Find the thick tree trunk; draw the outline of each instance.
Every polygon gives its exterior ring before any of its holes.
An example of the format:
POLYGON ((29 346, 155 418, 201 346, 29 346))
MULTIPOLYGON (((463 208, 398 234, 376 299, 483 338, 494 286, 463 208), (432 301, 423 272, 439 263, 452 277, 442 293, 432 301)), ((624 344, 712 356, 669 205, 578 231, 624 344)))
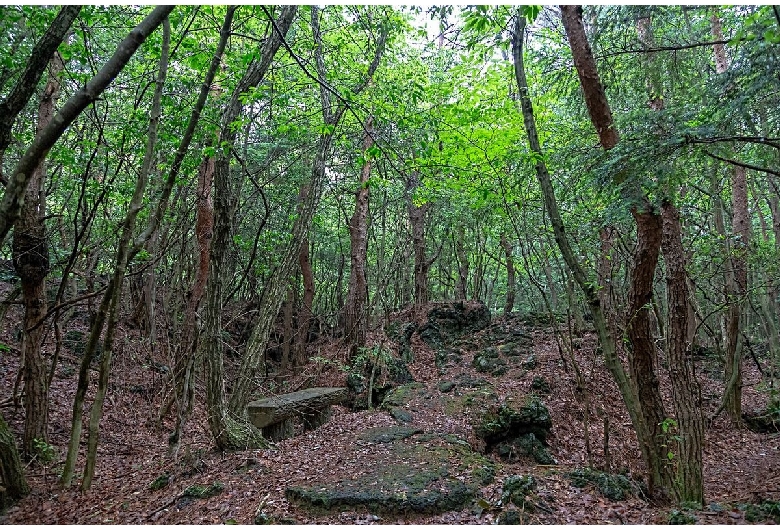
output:
POLYGON ((687 339, 688 295, 685 266, 685 255, 680 237, 681 231, 679 213, 671 202, 665 201, 662 206, 663 239, 662 243, 666 272, 668 314, 667 335, 667 355, 672 387, 672 393, 680 437, 677 443, 678 450, 673 460, 676 470, 675 492, 678 502, 695 502, 703 505, 702 451, 704 439, 704 424, 701 406, 701 388, 695 376, 695 368, 689 355, 689 343, 687 339))
POLYGON ((0 512, 30 492, 24 474, 24 469, 16 445, 13 434, 3 417, 0 413, 0 512))
MULTIPOLYGON (((636 393, 633 405, 637 408, 632 418, 645 462, 648 467, 648 485, 652 495, 665 496, 670 491, 673 480, 666 464, 663 442, 660 434, 665 415, 654 368, 655 346, 651 333, 650 307, 654 272, 657 264, 662 235, 660 216, 654 212, 638 183, 625 187, 624 198, 632 205, 631 212, 635 220, 637 232, 637 246, 632 273, 628 312, 626 325, 629 342, 630 370, 636 393)), ((604 149, 610 149, 618 143, 618 136, 613 124, 611 112, 582 23, 582 10, 580 6, 561 6, 562 17, 590 115, 604 149)), ((625 181, 625 175, 615 175, 614 181, 625 181)), ((630 414, 632 404, 626 401, 630 414)))
MULTIPOLYGON (((667 196, 662 203, 662 246, 666 266, 667 322, 665 326, 666 339, 666 349, 676 420, 677 443, 674 445, 674 432, 668 424, 667 432, 660 432, 661 438, 668 444, 677 446, 677 452, 661 447, 662 458, 667 467, 674 468, 674 476, 667 478, 669 482, 666 486, 674 495, 677 502, 693 502, 703 505, 703 480, 702 457, 704 437, 704 426, 700 389, 689 354, 689 322, 691 306, 689 301, 685 266, 686 256, 682 246, 682 228, 678 210, 667 196), (669 459, 668 454, 674 454, 675 458, 669 459)), ((653 52, 647 55, 649 106, 656 111, 663 110, 664 106, 661 71, 653 52)), ((647 50, 655 48, 651 19, 645 16, 639 20, 638 29, 639 38, 647 50)), ((659 318, 659 329, 662 323, 659 318)))
MULTIPOLYGON (((41 350, 46 328, 43 321, 47 312, 46 281, 49 270, 49 251, 44 220, 46 212, 45 182, 46 172, 45 162, 41 161, 34 171, 27 189, 20 216, 14 225, 13 248, 14 265, 20 278, 25 309, 22 346, 25 399, 25 423, 22 452, 26 458, 33 458, 35 454, 35 441, 48 442, 47 430, 48 418, 48 383, 45 365, 41 350)), ((37 132, 42 131, 53 119, 60 86, 58 77, 64 66, 59 54, 55 52, 50 61, 49 77, 39 104, 37 132)))
POLYGON ((507 291, 504 309, 504 314, 507 315, 512 313, 515 301, 516 285, 515 271, 513 255, 513 247, 506 235, 506 233, 502 231, 500 235, 500 242, 505 254, 507 277, 507 291))
POLYGON ((642 451, 648 459, 648 466, 650 473, 648 487, 655 495, 658 487, 669 492, 673 481, 666 471, 666 452, 663 442, 662 425, 666 417, 660 393, 655 364, 656 356, 656 349, 652 333, 651 316, 654 272, 657 267, 662 236, 661 218, 657 213, 650 211, 641 212, 634 208, 632 214, 635 220, 637 232, 637 244, 631 276, 631 281, 625 327, 629 343, 629 364, 631 376, 637 389, 641 413, 647 429, 647 436, 639 441, 643 446, 642 451))
POLYGON ((367 277, 368 221, 370 191, 369 182, 371 170, 371 163, 369 149, 373 146, 372 127, 372 118, 368 117, 365 126, 363 148, 364 163, 355 197, 355 209, 349 223, 349 228, 351 248, 350 257, 350 275, 345 313, 345 321, 344 338, 349 350, 349 359, 354 358, 357 354, 359 349, 365 346, 367 330, 367 304, 368 300, 367 277))

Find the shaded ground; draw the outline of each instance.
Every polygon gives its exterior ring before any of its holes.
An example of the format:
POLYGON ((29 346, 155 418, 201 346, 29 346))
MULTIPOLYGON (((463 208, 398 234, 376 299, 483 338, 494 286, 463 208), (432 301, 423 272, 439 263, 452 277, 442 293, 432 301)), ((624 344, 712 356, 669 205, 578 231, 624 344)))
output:
MULTIPOLYGON (((636 490, 623 500, 609 500, 594 482, 572 478, 570 472, 588 465, 582 407, 575 394, 574 376, 565 367, 550 331, 530 328, 518 319, 494 318, 489 328, 467 335, 438 356, 415 332, 410 342, 415 361, 408 367, 419 386, 394 405, 412 416, 404 425, 414 434, 386 443, 366 439, 377 429, 394 428, 400 424, 385 409, 354 412, 336 406, 329 424, 281 442, 272 449, 219 454, 212 451, 202 408, 202 380, 199 384, 198 404, 185 433, 183 446, 175 461, 166 457, 168 429, 157 430, 152 423, 162 398, 165 358, 162 345, 150 353, 129 330, 117 354, 103 421, 95 482, 90 492, 64 491, 56 483, 67 443, 78 356, 66 350, 53 383, 50 437, 58 454, 50 465, 31 465, 28 476, 33 492, 0 519, 4 523, 92 524, 101 523, 141 524, 286 522, 359 524, 382 523, 488 524, 500 519, 505 522, 556 523, 667 523, 672 508, 650 505, 636 490), (285 494, 324 483, 352 487, 358 481, 377 482, 379 491, 399 490, 398 483, 382 483, 376 471, 380 465, 428 466, 425 453, 451 459, 421 491, 443 481, 464 480, 474 491, 463 507, 441 513, 417 513, 412 509, 402 513, 346 504, 333 511, 307 508, 298 496, 285 494), (541 466, 525 456, 506 463, 491 453, 495 476, 492 483, 472 473, 484 465, 463 465, 465 446, 452 446, 452 440, 463 440, 477 452, 485 447, 472 428, 491 404, 525 397, 534 385, 549 409, 553 424, 548 450, 557 463, 541 466), (473 359, 490 347, 503 349, 504 369, 484 371, 473 359), (507 497, 507 478, 534 476, 534 490, 526 496, 507 497), (537 377, 549 384, 549 393, 540 390, 537 377)), ((699 523, 741 523, 766 520, 766 514, 752 506, 767 499, 780 500, 780 437, 735 429, 721 416, 706 433, 705 461, 706 509, 679 513, 675 517, 694 516, 699 523)), ((588 428, 592 465, 604 467, 604 417, 608 417, 610 469, 625 472, 628 480, 643 473, 635 439, 616 388, 596 351, 593 336, 583 337, 574 353, 594 396, 588 428)), ((333 362, 312 364, 286 387, 344 385, 344 375, 335 365, 344 361, 338 341, 324 338, 312 346, 312 354, 333 362)), ((709 415, 716 409, 723 385, 716 359, 697 358, 697 370, 703 384, 704 407, 709 415)), ((760 376, 754 364, 746 359, 744 409, 757 410, 764 406, 766 397, 755 388, 760 376)), ((10 350, 0 360, 0 384, 4 396, 11 396, 19 361, 19 350, 10 350)), ((2 412, 17 434, 21 431, 22 411, 6 402, 2 412)), ((661 388, 669 388, 662 372, 661 388)), ((6 335, 0 341, 15 344, 6 335)))

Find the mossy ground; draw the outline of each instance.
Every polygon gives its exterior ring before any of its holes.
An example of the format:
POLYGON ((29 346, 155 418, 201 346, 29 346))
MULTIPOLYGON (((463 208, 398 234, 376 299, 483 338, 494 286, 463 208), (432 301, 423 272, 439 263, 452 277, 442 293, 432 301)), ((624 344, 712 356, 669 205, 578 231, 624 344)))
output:
POLYGON ((417 434, 418 430, 399 427, 372 429, 369 436, 362 436, 362 442, 386 444, 389 448, 389 457, 377 464, 365 475, 355 478, 338 478, 333 484, 320 484, 287 487, 286 494, 289 501, 311 509, 331 511, 360 506, 378 513, 440 513, 459 509, 468 504, 481 486, 492 482, 495 472, 494 464, 488 459, 472 450, 466 442, 454 436, 431 434, 417 434))

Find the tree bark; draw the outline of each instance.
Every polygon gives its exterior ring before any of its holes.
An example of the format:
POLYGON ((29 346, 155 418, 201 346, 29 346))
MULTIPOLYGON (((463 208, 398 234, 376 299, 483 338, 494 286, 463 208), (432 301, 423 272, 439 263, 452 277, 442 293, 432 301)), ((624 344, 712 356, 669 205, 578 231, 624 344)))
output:
POLYGON ((455 298, 458 300, 467 300, 467 286, 470 263, 469 265, 468 257, 465 246, 465 229, 463 223, 458 223, 456 228, 455 253, 457 260, 458 277, 456 285, 455 298))
POLYGON ((506 233, 502 231, 500 235, 500 242, 505 254, 507 275, 507 293, 504 308, 504 314, 507 315, 512 313, 514 307, 516 287, 515 269, 513 255, 513 247, 506 235, 506 233))
MULTIPOLYGON (((745 167, 734 165, 732 177, 732 238, 726 238, 726 250, 732 270, 726 270, 725 285, 725 300, 728 307, 724 326, 725 354, 725 373, 726 387, 724 391, 723 406, 734 423, 742 424, 741 402, 742 398, 742 333, 747 315, 745 309, 748 283, 747 254, 750 235, 750 217, 748 211, 746 173, 745 167)), ((716 73, 723 74, 728 70, 728 62, 723 44, 715 44, 713 49, 716 63, 716 73)), ((716 6, 711 17, 712 34, 716 41, 723 41, 722 27, 716 6)))
MULTIPOLYGON (((45 365, 41 350, 46 328, 43 324, 47 311, 46 278, 49 272, 49 251, 45 224, 46 206, 45 185, 46 169, 45 162, 41 161, 34 171, 27 189, 19 218, 14 225, 12 249, 15 268, 20 278, 25 309, 22 346, 24 384, 25 392, 25 425, 21 453, 27 458, 33 458, 36 452, 35 441, 48 442, 47 428, 48 422, 48 383, 45 365)), ((37 132, 43 130, 53 118, 60 87, 58 77, 63 68, 63 62, 56 51, 51 58, 49 76, 39 103, 37 132)))
POLYGON ((81 89, 69 99, 48 125, 36 137, 17 164, 11 174, 0 205, 0 245, 4 242, 8 232, 20 214, 25 192, 35 167, 45 158, 52 147, 70 125, 86 107, 95 101, 121 71, 139 47, 176 6, 158 6, 138 25, 130 33, 118 46, 114 54, 98 73, 81 89))
MULTIPOLYGON (((304 234, 298 259, 303 285, 303 295, 298 313, 298 334, 296 340, 294 360, 293 364, 296 369, 306 363, 306 347, 309 341, 310 330, 313 323, 313 305, 315 293, 314 276, 309 253, 310 249, 308 234, 304 234)), ((308 185, 302 184, 299 195, 299 201, 303 202, 304 198, 308 193, 308 185)))
POLYGON ((370 190, 369 181, 371 170, 371 163, 369 149, 373 146, 372 129, 372 118, 369 117, 365 125, 363 148, 364 163, 362 169, 357 191, 355 193, 355 208, 349 223, 349 230, 351 247, 350 258, 350 275, 345 313, 345 327, 344 332, 345 342, 349 349, 349 359, 353 358, 358 354, 358 350, 365 346, 367 330, 367 317, 366 312, 368 299, 367 278, 368 221, 370 190))
POLYGON ((428 273, 431 263, 426 256, 426 242, 425 233, 427 213, 430 207, 430 202, 417 205, 414 198, 415 191, 421 185, 418 172, 413 172, 409 177, 406 184, 409 222, 411 227, 414 258, 414 302, 417 307, 421 307, 428 303, 429 299, 428 282, 428 273))
POLYGON ((602 86, 593 55, 582 22, 582 7, 577 5, 560 5, 562 19, 573 54, 574 63, 579 77, 586 105, 602 146, 606 150, 613 148, 619 142, 619 136, 613 122, 611 109, 602 86))
POLYGON ((676 497, 679 502, 695 502, 703 505, 702 449, 704 441, 704 425, 701 407, 701 388, 695 376, 695 368, 689 355, 689 343, 687 338, 688 300, 689 295, 686 282, 685 257, 680 235, 681 231, 679 213, 671 202, 665 200, 662 206, 663 238, 662 243, 666 272, 668 314, 667 335, 667 353, 673 397, 680 438, 677 444, 678 450, 673 460, 677 468, 675 485, 676 497))
POLYGON ((3 510, 29 493, 29 488, 24 475, 24 469, 16 445, 13 434, 1 413, 0 413, 0 510, 3 510))

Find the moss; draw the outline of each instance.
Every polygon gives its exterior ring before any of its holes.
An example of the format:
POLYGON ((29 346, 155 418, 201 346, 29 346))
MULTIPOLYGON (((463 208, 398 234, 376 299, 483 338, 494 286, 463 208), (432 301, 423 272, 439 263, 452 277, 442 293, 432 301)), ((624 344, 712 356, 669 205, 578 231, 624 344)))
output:
POLYGON ((780 523, 780 501, 767 500, 759 504, 749 504, 742 507, 745 514, 745 519, 749 522, 757 522, 771 519, 776 523, 780 523))
POLYGON ((415 397, 423 395, 427 392, 425 385, 422 383, 412 382, 397 387, 390 391, 384 398, 382 404, 382 408, 386 410, 390 409, 392 407, 401 407, 407 404, 415 397))
POLYGON ((186 497, 203 499, 212 497, 224 491, 224 484, 217 482, 210 485, 191 485, 185 489, 181 496, 186 497))
POLYGON ((361 477, 344 479, 332 484, 293 486, 286 490, 287 499, 312 509, 330 511, 359 506, 378 512, 391 513, 439 513, 459 509, 468 503, 488 477, 492 477, 490 461, 470 449, 468 443, 456 437, 447 437, 430 434, 388 440, 393 463, 377 465, 372 471, 361 477))
POLYGON ((169 484, 170 480, 170 476, 167 474, 163 474, 159 476, 154 480, 150 483, 149 487, 150 491, 157 491, 165 487, 169 484))
POLYGON ((668 519, 668 524, 673 525, 693 525, 697 523, 697 519, 685 511, 675 509, 670 512, 668 519))
POLYGON ((601 494, 607 498, 614 501, 621 501, 626 499, 630 495, 635 495, 639 490, 638 486, 631 481, 627 476, 618 474, 609 474, 595 470, 586 468, 575 470, 568 474, 573 486, 580 488, 584 487, 589 484, 595 485, 601 494))
POLYGON ((505 505, 510 502, 519 507, 523 507, 527 505, 526 496, 530 494, 536 489, 537 485, 535 478, 530 475, 513 475, 506 478, 503 484, 502 503, 505 505))

